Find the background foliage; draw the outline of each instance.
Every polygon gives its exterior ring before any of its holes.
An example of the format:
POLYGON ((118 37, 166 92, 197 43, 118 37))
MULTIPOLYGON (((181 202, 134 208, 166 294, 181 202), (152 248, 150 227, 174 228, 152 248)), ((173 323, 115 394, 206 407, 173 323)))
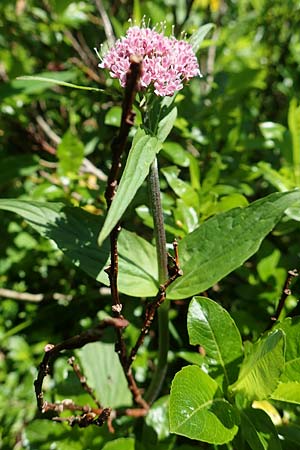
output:
MULTIPOLYGON (((160 156, 161 183, 168 240, 185 236, 210 217, 238 206, 243 206, 270 193, 300 187, 299 101, 300 79, 300 39, 299 35, 300 7, 296 0, 242 0, 238 2, 217 0, 130 2, 124 1, 103 2, 116 36, 123 35, 129 15, 139 20, 145 14, 154 23, 167 19, 167 30, 173 23, 178 34, 183 30, 189 33, 208 22, 215 23, 199 54, 203 78, 193 80, 178 97, 178 118, 160 156)), ((100 217, 105 214, 104 189, 110 162, 110 144, 120 120, 121 91, 116 81, 107 81, 92 50, 107 39, 97 4, 89 1, 27 0, 2 0, 0 6, 0 73, 1 197, 63 202, 84 208, 100 217), (15 80, 17 76, 38 74, 81 85, 108 88, 114 96, 37 82, 15 80)), ((113 436, 104 428, 71 429, 46 420, 37 413, 32 386, 45 344, 62 340, 97 323, 103 312, 110 313, 110 299, 105 287, 78 270, 65 258, 54 244, 41 238, 16 216, 1 212, 0 301, 0 331, 1 341, 0 364, 0 444, 3 449, 82 449, 134 449, 133 435, 144 448, 171 448, 176 436, 168 434, 166 420, 161 419, 159 428, 153 410, 141 428, 133 422, 120 421, 113 436), (25 301, 15 293, 37 294, 25 301)), ((243 339, 256 339, 266 327, 280 297, 287 270, 299 267, 299 210, 293 208, 263 243, 258 253, 245 264, 208 291, 208 295, 228 310, 234 319, 243 339)), ((170 369, 162 394, 168 394, 173 375, 184 365, 200 357, 189 344, 185 320, 189 301, 173 301, 171 331, 170 369)), ((262 406, 271 414, 282 435, 287 437, 283 444, 285 449, 297 449, 300 441, 299 407, 274 402, 262 406)), ((56 375, 45 388, 50 398, 71 397, 84 404, 87 397, 64 360, 59 358, 56 363, 56 375)), ((128 230, 136 230, 150 241, 152 235, 146 188, 142 186, 123 220, 128 230)), ((141 386, 148 384, 147 360, 151 358, 156 347, 154 326, 153 338, 140 352, 134 367, 141 386)), ((141 322, 141 300, 125 298, 126 314, 132 325, 125 336, 133 343, 141 322)), ((296 298, 300 288, 298 280, 282 314, 299 314, 296 298)), ((109 339, 95 350, 100 355, 97 361, 104 360, 113 341, 109 339)), ((191 449, 194 443, 178 437, 174 448, 191 449)), ((159 399, 158 412, 166 411, 166 398, 159 399)), ((94 363, 88 351, 81 359, 94 363)), ((204 443, 202 448, 213 448, 204 443)))

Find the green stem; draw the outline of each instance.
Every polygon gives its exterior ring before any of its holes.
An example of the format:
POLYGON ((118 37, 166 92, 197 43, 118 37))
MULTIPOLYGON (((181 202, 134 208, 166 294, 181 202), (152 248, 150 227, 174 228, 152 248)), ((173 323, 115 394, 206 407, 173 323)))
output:
MULTIPOLYGON (((168 269, 167 265, 168 259, 166 245, 166 240, 160 191, 158 170, 157 159, 155 158, 150 168, 149 181, 150 200, 154 224, 154 232, 156 245, 159 274, 159 284, 162 285, 168 280, 168 269)), ((161 305, 158 310, 158 330, 159 334, 158 351, 158 359, 156 371, 153 376, 152 381, 145 396, 147 402, 151 404, 155 400, 159 393, 167 371, 167 359, 169 347, 169 326, 168 322, 169 308, 169 301, 166 299, 161 305)))

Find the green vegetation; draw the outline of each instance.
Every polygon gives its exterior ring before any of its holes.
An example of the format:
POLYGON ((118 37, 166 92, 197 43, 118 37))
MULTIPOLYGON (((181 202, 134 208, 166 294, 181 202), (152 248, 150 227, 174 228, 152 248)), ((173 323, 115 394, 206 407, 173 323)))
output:
POLYGON ((224 450, 300 450, 300 315, 298 302, 300 283, 295 269, 299 269, 300 175, 300 4, 295 0, 243 0, 145 1, 0 0, 0 142, 0 215, 1 219, 0 288, 0 445, 4 450, 134 450, 191 450, 198 448, 224 450), (124 89, 101 68, 94 48, 126 34, 129 16, 140 23, 144 14, 152 25, 166 20, 166 34, 186 32, 197 53, 202 76, 194 78, 175 97, 152 102, 145 114, 139 93, 134 106, 136 118, 129 132, 129 157, 123 156, 123 175, 108 215, 105 194, 113 156, 111 145, 120 127, 124 89), (113 314, 107 267, 110 254, 109 237, 120 220, 122 227, 118 240, 119 263, 118 284, 124 317, 130 323, 122 330, 128 357, 144 324, 146 305, 157 304, 159 312, 132 362, 135 381, 151 407, 145 417, 133 417, 144 407, 128 388, 128 377, 115 352, 116 333, 106 323, 113 314), (102 338, 81 348, 78 344, 59 354, 43 384, 44 399, 51 404, 71 399, 75 406, 91 405, 93 412, 111 407, 118 415, 109 422, 78 426, 70 416, 80 417, 81 409, 39 412, 33 386, 48 343, 56 344, 100 326, 102 338), (147 175, 157 154, 168 251, 171 255, 170 285, 159 289, 158 265, 153 228, 156 227, 148 196, 147 175), (72 355, 93 391, 94 400, 79 377, 72 355), (177 238, 180 274, 172 241, 177 238))

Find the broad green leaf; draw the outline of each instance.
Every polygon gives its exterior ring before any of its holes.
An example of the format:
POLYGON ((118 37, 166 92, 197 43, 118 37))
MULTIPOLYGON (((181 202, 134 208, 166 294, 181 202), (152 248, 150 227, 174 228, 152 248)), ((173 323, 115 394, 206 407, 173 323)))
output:
POLYGON ((263 239, 274 227, 281 218, 286 209, 300 202, 300 191, 295 190, 290 192, 272 194, 251 204, 243 209, 235 209, 215 216, 205 222, 179 242, 179 252, 180 264, 184 274, 169 287, 167 292, 170 299, 176 299, 189 297, 205 290, 212 286, 242 264, 257 251, 263 239))
POLYGON ((210 375, 217 381, 219 385, 225 389, 236 380, 238 373, 239 363, 243 355, 242 342, 240 334, 233 320, 227 311, 215 302, 205 297, 194 297, 190 304, 188 312, 187 322, 190 344, 195 345, 201 345, 204 349, 211 367, 210 375))
POLYGON ((272 399, 299 404, 300 404, 300 316, 291 318, 287 318, 275 325, 275 328, 283 331, 286 337, 285 365, 284 370, 280 378, 280 382, 276 389, 272 394, 272 399))
POLYGON ((200 48, 201 44, 203 41, 205 37, 211 29, 215 27, 215 25, 211 23, 209 23, 200 27, 197 31, 193 33, 189 40, 190 43, 193 49, 194 53, 197 53, 200 48))
POLYGON ((275 391, 273 392, 271 397, 272 399, 291 403, 300 404, 300 382, 292 381, 288 382, 279 382, 279 383, 275 391))
MULTIPOLYGON (((0 209, 13 212, 24 218, 27 223, 43 236, 56 242, 57 245, 72 262, 86 272, 93 278, 107 285, 109 284, 107 275, 103 270, 108 265, 109 251, 109 245, 106 241, 100 249, 97 243, 97 237, 103 221, 100 217, 89 213, 79 208, 66 206, 62 203, 54 203, 32 202, 13 199, 0 199, 0 209)), ((133 233, 122 230, 119 239, 119 288, 121 292, 134 296, 155 296, 158 288, 158 273, 155 248, 145 240, 133 233)))
MULTIPOLYGON (((41 83, 44 83, 43 84, 42 88, 45 89, 53 84, 76 89, 91 91, 102 92, 106 92, 102 89, 78 85, 64 81, 61 79, 62 77, 58 75, 56 78, 44 76, 22 76, 17 78, 17 80, 24 81, 28 81, 39 82, 36 86, 35 88, 33 87, 32 89, 37 89, 41 90, 41 83)), ((60 74, 60 72, 57 73, 60 74)), ((53 75, 53 73, 50 74, 53 75)))
POLYGON ((136 193, 149 173, 150 166, 154 159, 156 154, 161 149, 161 142, 155 137, 148 135, 141 129, 139 129, 134 137, 132 145, 119 186, 108 213, 98 239, 98 243, 100 246, 121 218, 123 214, 133 199, 136 193))
POLYGON ((154 429, 157 435, 159 441, 164 439, 168 437, 170 433, 169 430, 169 419, 168 415, 169 403, 169 396, 163 396, 156 401, 151 407, 146 417, 146 424, 154 429))
POLYGON ((272 333, 255 343, 246 355, 241 367, 238 379, 231 387, 232 392, 241 394, 250 401, 257 400, 263 400, 271 396, 278 384, 281 375, 284 369, 284 361, 285 341, 283 332, 280 330, 276 330, 272 333))
POLYGON ((109 442, 102 447, 102 450, 135 450, 136 448, 135 443, 135 439, 133 438, 126 438, 122 437, 120 438, 119 438, 109 442))
POLYGON ((119 361, 119 359, 115 351, 115 347, 114 343, 95 342, 88 344, 78 351, 79 356, 84 372, 89 384, 93 389, 97 398, 104 407, 108 407, 115 408, 125 406, 130 406, 132 403, 132 397, 128 387, 126 379, 119 361))
POLYGON ((69 130, 63 135, 62 139, 57 148, 57 156, 59 160, 59 171, 62 175, 69 176, 76 176, 79 169, 82 163, 84 155, 84 146, 83 144, 76 135, 72 134, 71 130, 69 130))
POLYGON ((218 384, 197 366, 187 366, 177 373, 172 383, 170 398, 170 431, 173 433, 188 437, 188 438, 215 444, 222 444, 232 440, 238 430, 238 420, 237 411, 224 398, 218 384))
POLYGON ((241 432, 244 438, 248 443, 251 450, 281 450, 281 444, 275 427, 272 421, 268 415, 264 411, 257 409, 249 408, 241 412, 241 427, 240 425, 241 432))
POLYGON ((286 337, 285 365, 284 371, 279 381, 288 382, 292 381, 300 383, 300 315, 292 318, 289 317, 280 322, 274 327, 283 331, 286 337))

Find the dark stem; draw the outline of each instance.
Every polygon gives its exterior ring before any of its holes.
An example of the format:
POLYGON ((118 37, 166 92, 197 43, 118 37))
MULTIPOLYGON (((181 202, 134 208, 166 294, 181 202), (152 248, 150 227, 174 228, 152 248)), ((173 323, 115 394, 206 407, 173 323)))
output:
POLYGON ((34 382, 35 391, 38 409, 42 412, 50 408, 47 407, 48 403, 44 401, 42 387, 44 378, 50 373, 52 362, 59 356, 62 351, 80 348, 89 343, 98 341, 102 337, 104 329, 111 326, 123 329, 129 324, 125 319, 115 318, 108 318, 99 323, 98 327, 84 332, 78 335, 72 337, 56 345, 48 344, 45 348, 45 355, 39 367, 37 378, 34 382))
POLYGON ((166 299, 165 290, 165 285, 168 281, 168 256, 166 246, 166 240, 160 190, 157 160, 156 157, 150 168, 149 179, 149 185, 150 201, 154 225, 154 233, 156 245, 160 289, 159 290, 159 299, 153 313, 158 309, 158 331, 159 335, 158 352, 158 360, 156 370, 146 394, 146 401, 151 404, 157 396, 164 380, 167 368, 167 359, 169 347, 169 325, 168 321, 169 307, 169 303, 166 299))
MULTIPOLYGON (((109 209, 115 195, 121 166, 121 158, 126 146, 130 129, 133 126, 135 114, 133 110, 133 103, 139 86, 139 82, 142 72, 142 59, 137 56, 132 56, 130 68, 127 74, 127 78, 124 98, 122 108, 122 112, 121 123, 118 136, 114 140, 112 144, 112 154, 113 152, 112 164, 108 180, 107 188, 105 193, 108 209, 109 209)), ((122 308, 119 295, 118 286, 118 247, 117 243, 120 230, 121 230, 120 223, 117 223, 110 235, 111 259, 110 267, 106 271, 109 277, 113 304, 112 308, 117 318, 124 318, 121 314, 122 308)), ((126 378, 128 386, 132 394, 134 401, 143 408, 148 408, 147 404, 143 399, 136 383, 130 367, 127 362, 127 356, 125 342, 123 338, 121 329, 116 329, 117 337, 116 350, 126 378)))
POLYGON ((156 312, 161 305, 165 300, 167 287, 180 276, 183 274, 179 266, 179 263, 177 247, 177 241, 175 240, 173 244, 175 256, 173 259, 172 257, 173 267, 168 270, 170 274, 168 279, 160 288, 154 301, 148 304, 146 308, 143 326, 142 325, 141 331, 136 343, 132 349, 128 359, 128 367, 130 367, 133 362, 140 347, 143 343, 145 338, 149 331, 155 316, 156 312))
POLYGON ((299 272, 295 269, 293 270, 289 270, 286 278, 285 282, 277 308, 274 316, 271 317, 271 320, 269 325, 267 329, 268 329, 272 328, 273 324, 278 320, 281 313, 284 307, 287 298, 291 293, 290 286, 293 279, 294 278, 299 276, 299 272))

